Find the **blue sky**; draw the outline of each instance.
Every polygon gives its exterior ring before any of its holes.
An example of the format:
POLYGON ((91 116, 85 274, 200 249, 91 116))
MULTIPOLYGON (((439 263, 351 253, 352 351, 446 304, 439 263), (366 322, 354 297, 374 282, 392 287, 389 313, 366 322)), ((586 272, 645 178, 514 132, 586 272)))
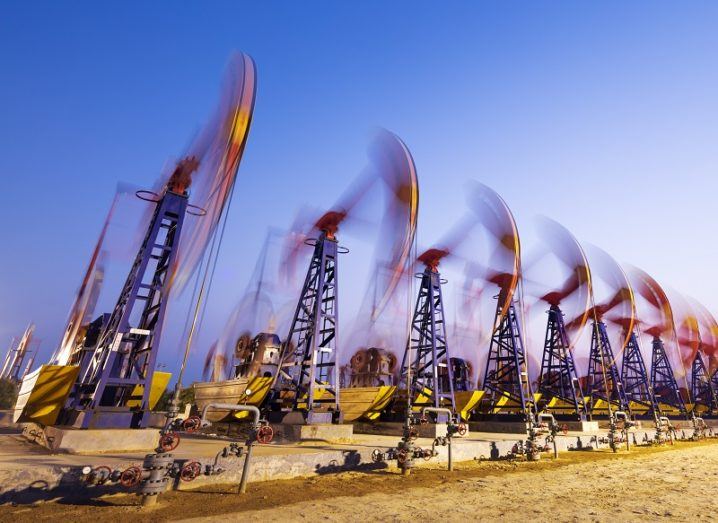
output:
MULTIPOLYGON (((3 184, 0 212, 3 252, 0 258, 0 350, 32 320, 46 356, 53 351, 118 180, 150 187, 166 160, 180 153, 214 106, 223 69, 233 49, 251 54, 258 66, 258 92, 254 121, 240 173, 219 267, 199 345, 205 346, 224 323, 244 287, 268 226, 286 226, 301 203, 330 204, 364 163, 366 143, 377 125, 401 135, 415 156, 421 184, 420 243, 439 237, 449 222, 460 214, 466 180, 476 179, 496 189, 512 208, 522 232, 530 229, 533 215, 546 214, 567 226, 580 240, 598 244, 620 260, 642 267, 662 282, 696 298, 718 313, 718 285, 712 274, 717 252, 714 236, 718 124, 718 69, 718 5, 706 2, 580 2, 429 2, 293 3, 286 2, 84 3, 5 2, 0 8, 0 178, 3 184)), ((361 259, 343 265, 345 302, 361 301, 361 259)), ((160 361, 173 360, 175 346, 163 346, 160 361)), ((177 344, 170 333, 164 345, 177 344)))

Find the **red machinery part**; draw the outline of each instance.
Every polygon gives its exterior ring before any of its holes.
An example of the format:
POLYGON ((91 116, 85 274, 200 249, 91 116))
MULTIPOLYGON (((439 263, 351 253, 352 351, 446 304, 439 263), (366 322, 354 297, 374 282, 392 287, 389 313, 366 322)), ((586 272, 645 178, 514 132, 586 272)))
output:
POLYGON ((563 434, 565 435, 569 434, 568 433, 569 428, 567 424, 563 424, 561 428, 563 434))
POLYGON ((256 437, 256 441, 262 444, 267 444, 271 442, 273 438, 274 432, 271 426, 267 425, 263 425, 257 430, 256 437))
POLYGON ((129 488, 138 485, 141 479, 142 475, 142 470, 136 466, 132 466, 122 472, 121 476, 119 481, 122 486, 129 488))
POLYGON ((182 422, 182 429, 187 432, 194 432, 198 430, 201 426, 201 418, 198 416, 190 416, 182 422))
POLYGON ((465 435, 467 431, 467 427, 465 423, 459 423, 458 428, 458 433, 460 436, 464 436, 465 435))
POLYGON ((192 481, 198 477, 201 473, 201 463, 194 461, 184 464, 180 472, 180 479, 183 481, 188 482, 192 481))
POLYGON ((164 452, 169 452, 173 450, 178 446, 180 442, 180 435, 174 432, 169 432, 164 434, 160 437, 159 446, 164 452))

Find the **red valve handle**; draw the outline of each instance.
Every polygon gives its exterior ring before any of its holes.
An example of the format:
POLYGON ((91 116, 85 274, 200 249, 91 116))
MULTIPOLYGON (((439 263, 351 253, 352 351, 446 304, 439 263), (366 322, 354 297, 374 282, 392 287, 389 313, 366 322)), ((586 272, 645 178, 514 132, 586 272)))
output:
POLYGON ((128 488, 133 487, 139 484, 142 474, 142 470, 136 466, 132 466, 122 472, 121 476, 119 481, 121 485, 128 488))
POLYGON ((562 427, 562 431, 565 436, 567 434, 569 429, 567 424, 563 424, 562 427))
POLYGON ((180 472, 180 480, 187 482, 191 482, 199 476, 201 472, 201 463, 194 461, 185 464, 182 468, 180 472))
POLYGON ((187 432, 193 432, 199 429, 201 425, 201 418, 198 416, 191 416, 182 422, 182 428, 187 432))
POLYGON ((460 423, 458 426, 458 433, 460 436, 464 436, 465 435, 467 431, 467 427, 465 423, 460 423))
POLYGON ((180 442, 180 437, 178 433, 173 432, 169 432, 160 436, 159 447, 165 452, 169 452, 173 450, 178 446, 180 442))
POLYGON ((267 444, 271 442, 273 438, 274 432, 271 426, 267 425, 263 425, 257 430, 256 437, 257 442, 263 444, 267 444))

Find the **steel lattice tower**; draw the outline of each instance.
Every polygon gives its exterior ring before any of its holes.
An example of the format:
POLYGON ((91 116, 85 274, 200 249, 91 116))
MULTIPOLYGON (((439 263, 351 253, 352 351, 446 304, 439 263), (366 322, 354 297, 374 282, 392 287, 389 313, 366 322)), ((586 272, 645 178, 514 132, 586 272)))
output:
POLYGON ((549 310, 540 377, 538 381, 539 392, 561 400, 574 405, 576 414, 583 420, 587 412, 574 361, 564 323, 563 314, 558 306, 552 305, 549 310))
POLYGON ((492 334, 483 385, 483 389, 489 394, 491 401, 494 406, 502 395, 508 396, 510 400, 520 405, 523 414, 527 417, 531 416, 535 410, 534 399, 528 375, 524 349, 517 317, 513 303, 508 304, 508 310, 504 310, 504 300, 499 295, 495 319, 495 328, 492 334))
POLYGON ((410 397, 426 398, 422 401, 411 400, 416 407, 446 407, 455 410, 454 393, 454 378, 447 345, 446 328, 441 288, 440 273, 427 266, 422 275, 415 308, 412 320, 411 330, 402 364, 401 382, 406 384, 410 397), (438 367, 444 367, 449 379, 441 379, 438 367), (406 382, 410 372, 411 383, 406 382))
POLYGON ((621 373, 621 378, 624 391, 630 408, 630 402, 635 402, 649 407, 654 415, 660 415, 660 411, 657 404, 653 389, 649 381, 644 359, 642 355, 635 331, 631 331, 628 342, 624 352, 621 373))
POLYGON ((652 343, 651 383, 652 383, 655 397, 657 401, 674 407, 680 410, 681 414, 687 415, 687 410, 684 402, 681 396, 670 361, 667 356, 664 345, 660 337, 654 337, 652 343))
POLYGON ((706 406, 710 412, 715 411, 718 407, 718 398, 714 387, 711 381, 700 352, 698 352, 693 360, 691 374, 691 393, 694 403, 706 406))
POLYGON ((628 405, 626 395, 620 380, 619 374, 606 328, 605 322, 593 322, 591 347, 588 370, 588 383, 586 392, 590 399, 589 410, 592 410, 596 399, 601 399, 618 403, 620 410, 625 410, 628 405), (607 390, 610 397, 607 397, 607 390))
POLYGON ((293 410, 306 410, 308 423, 330 422, 339 415, 339 390, 338 367, 336 363, 336 346, 338 334, 338 296, 337 258, 339 251, 337 240, 323 232, 317 240, 286 343, 287 349, 296 342, 294 354, 285 354, 286 358, 293 357, 293 361, 282 364, 281 370, 284 377, 291 379, 291 387, 295 394, 293 400, 293 410))
POLYGON ((63 417, 63 422, 84 428, 95 427, 146 427, 150 411, 149 398, 168 297, 170 269, 174 262, 188 202, 186 191, 179 195, 168 188, 157 202, 143 242, 132 266, 116 305, 105 326, 92 356, 80 373, 63 417))

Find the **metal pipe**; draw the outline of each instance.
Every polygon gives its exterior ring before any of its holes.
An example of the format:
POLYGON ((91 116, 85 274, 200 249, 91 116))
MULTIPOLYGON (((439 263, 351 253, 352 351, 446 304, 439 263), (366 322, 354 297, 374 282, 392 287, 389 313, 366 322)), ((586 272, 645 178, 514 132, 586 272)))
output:
MULTIPOLYGON (((211 403, 203 407, 201 419, 201 426, 205 426, 210 423, 206 419, 206 415, 209 409, 213 408, 222 410, 241 411, 251 412, 254 417, 254 427, 259 427, 260 411, 256 406, 250 405, 242 405, 219 403, 211 403)), ((247 443, 247 449, 240 482, 239 493, 243 495, 246 491, 246 484, 248 479, 251 456, 254 442, 254 438, 250 438, 247 443)))
MULTIPOLYGON (((448 415, 448 419, 450 424, 453 417, 453 414, 451 410, 447 408, 435 407, 424 407, 422 410, 422 415, 424 415, 428 412, 440 413, 444 413, 448 415)), ((447 438, 448 442, 448 470, 453 472, 452 449, 452 445, 451 443, 452 439, 450 433, 447 438)))

